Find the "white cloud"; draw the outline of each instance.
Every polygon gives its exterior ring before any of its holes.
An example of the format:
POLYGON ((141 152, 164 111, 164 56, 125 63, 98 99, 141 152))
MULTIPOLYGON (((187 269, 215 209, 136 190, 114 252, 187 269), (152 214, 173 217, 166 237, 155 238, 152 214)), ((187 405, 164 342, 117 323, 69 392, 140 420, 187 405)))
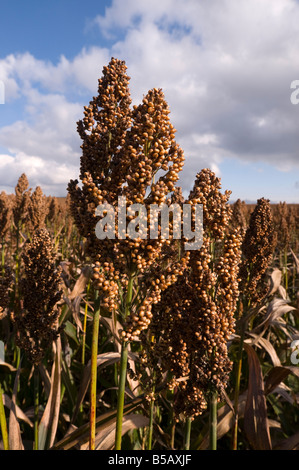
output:
POLYGON ((103 65, 108 63, 112 55, 126 61, 130 77, 133 102, 139 102, 150 88, 161 87, 170 106, 170 117, 177 130, 177 139, 184 150, 186 160, 182 182, 187 187, 201 168, 207 166, 218 172, 224 158, 238 159, 244 162, 263 161, 284 170, 299 167, 298 151, 299 147, 299 108, 290 103, 290 83, 299 77, 298 35, 299 31, 299 3, 293 0, 217 0, 210 2, 199 0, 154 0, 150 2, 137 0, 113 0, 103 16, 98 16, 94 22, 111 41, 110 49, 98 47, 82 49, 71 61, 62 55, 57 64, 37 59, 29 53, 21 55, 10 55, 0 61, 0 78, 5 82, 7 99, 11 101, 21 96, 26 103, 26 117, 0 129, 0 145, 15 157, 11 167, 18 168, 17 163, 36 156, 45 162, 45 168, 49 169, 48 162, 52 165, 52 174, 66 175, 66 185, 69 178, 61 163, 79 168, 80 142, 76 132, 76 122, 82 115, 83 107, 96 93, 103 65))
POLYGON ((220 0, 213 2, 190 0, 185 2, 171 1, 171 7, 163 2, 139 2, 132 0, 125 4, 119 0, 114 0, 104 17, 98 17, 98 24, 108 33, 120 27, 125 29, 122 39, 113 45, 113 52, 127 61, 135 100, 139 100, 148 89, 157 86, 162 87, 170 106, 172 119, 178 131, 178 141, 183 144, 186 156, 185 170, 196 172, 201 165, 217 165, 225 155, 245 161, 262 160, 278 167, 290 168, 299 166, 298 152, 299 142, 298 126, 299 122, 299 108, 290 105, 290 82, 297 77, 299 68, 298 40, 299 26, 299 4, 291 0, 220 0), (199 143, 202 136, 214 134, 216 142, 203 146, 199 143))
MULTIPOLYGON (((12 102, 17 99, 21 99, 22 107, 18 103, 17 107, 25 117, 0 128, 0 145, 12 155, 0 154, 0 184, 2 188, 7 187, 8 180, 13 188, 23 170, 31 177, 33 184, 41 184, 51 192, 65 193, 70 174, 77 178, 79 171, 81 141, 77 133, 77 120, 82 119, 86 96, 90 99, 97 89, 97 83, 103 67, 109 59, 107 50, 95 47, 88 50, 84 49, 71 61, 62 56, 57 64, 36 59, 29 53, 8 56, 0 61, 0 78, 5 83, 6 101, 12 109, 12 102), (77 168, 76 174, 71 168, 77 168)), ((0 109, 5 111, 5 106, 0 109)))
POLYGON ((44 159, 38 156, 29 156, 25 153, 19 152, 13 156, 4 154, 0 154, 0 174, 5 175, 5 179, 1 180, 1 189, 10 188, 10 192, 14 188, 20 175, 26 172, 30 186, 34 189, 37 185, 41 186, 45 194, 59 195, 64 196, 66 191, 66 182, 71 178, 77 178, 77 166, 68 164, 64 162, 58 163, 54 161, 44 159))

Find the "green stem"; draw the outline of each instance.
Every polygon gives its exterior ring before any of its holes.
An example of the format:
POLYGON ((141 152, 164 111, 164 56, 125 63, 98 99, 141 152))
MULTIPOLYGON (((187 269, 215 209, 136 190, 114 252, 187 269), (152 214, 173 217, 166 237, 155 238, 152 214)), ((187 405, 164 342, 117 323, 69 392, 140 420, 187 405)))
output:
POLYGON ((38 422, 39 402, 39 374, 37 366, 36 366, 34 370, 34 450, 38 450, 38 422))
POLYGON ((127 368, 128 351, 128 347, 127 342, 123 341, 122 344, 121 355, 120 372, 118 389, 117 412, 116 430, 115 437, 115 450, 121 450, 122 434, 122 428, 123 412, 124 404, 125 388, 127 368))
POLYGON ((184 450, 190 450, 190 444, 191 432, 192 420, 189 416, 187 419, 186 417, 185 430, 184 446, 184 450))
POLYGON ((4 450, 9 450, 9 441, 7 427, 6 419, 3 401, 3 391, 1 385, 0 386, 0 423, 1 431, 2 435, 3 445, 4 450))
POLYGON ((152 446, 153 430, 154 412, 154 401, 152 398, 150 405, 150 409, 149 426, 148 443, 148 450, 152 450, 152 446))
POLYGON ((174 406, 174 391, 172 390, 168 393, 170 393, 170 396, 172 404, 170 413, 170 427, 171 445, 171 449, 174 450, 175 438, 176 421, 175 417, 174 406))
POLYGON ((234 420, 232 434, 232 450, 237 450, 238 423, 239 413, 238 414, 239 400, 240 389, 241 375, 242 365, 243 347, 245 335, 246 327, 246 323, 243 319, 242 326, 238 354, 236 368, 235 396, 234 397, 234 420))
POLYGON ((100 319, 100 308, 98 300, 98 291, 96 291, 95 308, 94 312, 93 327, 92 339, 91 356, 91 372, 90 395, 90 427, 89 446, 90 450, 95 450, 96 419, 96 403, 97 381, 97 366, 98 344, 99 327, 100 319))
MULTIPOLYGON (((127 371, 128 349, 128 342, 123 340, 121 348, 121 356, 120 369, 118 389, 117 412, 116 426, 115 439, 115 450, 121 450, 122 434, 122 426, 123 414, 125 391, 125 387, 127 371)), ((131 306, 133 290, 133 285, 134 275, 131 273, 128 284, 125 308, 125 319, 129 313, 131 306)))
POLYGON ((85 359, 86 341, 86 332, 87 320, 88 306, 88 302, 90 287, 90 281, 87 286, 86 296, 86 300, 84 316, 83 330, 82 347, 82 353, 81 360, 83 366, 85 363, 85 359))
POLYGON ((212 393, 211 391, 210 402, 210 450, 217 450, 217 398, 218 396, 217 391, 213 391, 212 393))

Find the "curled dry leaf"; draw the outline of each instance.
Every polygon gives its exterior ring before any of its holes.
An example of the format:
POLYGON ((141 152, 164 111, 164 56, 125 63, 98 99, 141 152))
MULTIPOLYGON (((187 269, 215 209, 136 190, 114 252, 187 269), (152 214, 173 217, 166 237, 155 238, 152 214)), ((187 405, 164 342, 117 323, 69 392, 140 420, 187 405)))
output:
POLYGON ((292 306, 285 300, 280 298, 275 298, 269 303, 264 321, 259 324, 259 327, 263 326, 265 327, 272 324, 273 323, 279 318, 283 315, 293 310, 297 310, 292 306))
POLYGON ((270 371, 265 379, 265 393, 268 394, 272 392, 279 384, 285 380, 290 373, 298 377, 299 377, 299 368, 295 366, 280 366, 276 367, 273 367, 270 371))
POLYGON ((267 408, 264 390, 264 384, 262 372, 258 356, 253 348, 245 342, 244 347, 247 353, 249 369, 248 386, 248 390, 244 416, 244 428, 247 438, 254 450, 271 450, 272 446, 271 443, 268 419, 267 414, 267 408))
POLYGON ((51 382, 51 387, 49 396, 46 407, 39 426, 39 434, 38 438, 39 442, 39 449, 43 450, 53 445, 55 438, 58 424, 60 407, 61 385, 61 341, 59 336, 54 344, 55 357, 52 369, 51 382))
POLYGON ((299 431, 292 436, 279 443, 275 446, 274 450, 299 450, 299 431))
POLYGON ((295 254, 292 249, 290 250, 295 262, 296 270, 297 274, 299 274, 299 259, 295 254))
MULTIPOLYGON (((115 423, 113 423, 101 431, 96 435, 96 450, 110 450, 114 448, 115 440, 115 423)), ((144 416, 140 414, 129 414, 123 417, 122 434, 123 435, 130 430, 148 426, 149 422, 149 418, 144 416)), ((80 450, 89 450, 89 443, 84 443, 80 448, 80 450)))
POLYGON ((270 276, 270 285, 268 295, 271 295, 277 291, 281 283, 282 275, 282 271, 277 268, 275 268, 272 272, 270 276))
POLYGON ((84 266, 86 267, 83 267, 80 275, 76 282, 72 291, 69 296, 69 299, 73 300, 77 297, 80 297, 83 293, 88 282, 89 281, 92 270, 93 269, 89 266, 84 266))
POLYGON ((258 336, 251 332, 250 335, 252 338, 248 340, 246 340, 246 344, 250 342, 252 344, 258 345, 265 349, 265 350, 269 355, 274 366, 280 366, 281 362, 274 347, 273 346, 270 341, 265 338, 261 335, 258 336))
MULTIPOLYGON (((15 405, 16 416, 18 420, 21 420, 25 422, 31 427, 33 427, 33 423, 32 422, 29 418, 21 409, 18 405, 15 405)), ((11 409, 12 405, 12 401, 10 397, 8 395, 4 394, 2 396, 4 405, 9 409, 11 409)))
POLYGON ((20 427, 17 417, 16 402, 16 397, 18 388, 20 373, 21 370, 19 365, 15 379, 14 383, 12 399, 10 404, 9 427, 9 446, 10 450, 24 450, 24 446, 22 441, 20 427))
MULTIPOLYGON (((86 443, 89 438, 89 423, 87 423, 68 434, 62 439, 53 446, 51 450, 68 450, 78 445, 86 443)), ((112 410, 96 418, 96 433, 98 433, 106 428, 116 421, 116 410, 112 410)), ((146 402, 146 396, 141 396, 131 400, 131 401, 124 406, 124 416, 136 410, 141 405, 146 402)))
POLYGON ((12 372, 16 371, 15 367, 14 367, 6 362, 0 359, 0 370, 3 372, 12 372))

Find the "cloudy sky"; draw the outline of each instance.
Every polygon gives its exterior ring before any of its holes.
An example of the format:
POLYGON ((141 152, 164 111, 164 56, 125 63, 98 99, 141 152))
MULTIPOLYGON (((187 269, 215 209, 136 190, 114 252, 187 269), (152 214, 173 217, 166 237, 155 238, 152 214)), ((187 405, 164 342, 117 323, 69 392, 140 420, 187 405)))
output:
POLYGON ((69 179, 78 177, 80 160, 80 141, 75 124, 83 115, 83 108, 97 92, 97 81, 112 56, 126 61, 133 103, 139 103, 148 90, 154 87, 162 88, 171 111, 170 118, 177 130, 177 140, 184 151, 186 160, 180 183, 186 191, 191 187, 197 172, 208 166, 221 177, 223 189, 232 190, 231 200, 241 199, 255 202, 259 197, 267 197, 273 202, 283 201, 299 203, 299 106, 291 102, 291 83, 299 78, 299 2, 294 0, 150 0, 53 0, 49 2, 34 0, 12 0, 1 4, 0 29, 0 80, 5 89, 5 103, 0 105, 0 190, 12 192, 22 171, 26 173, 32 188, 39 184, 46 194, 64 196, 69 179))

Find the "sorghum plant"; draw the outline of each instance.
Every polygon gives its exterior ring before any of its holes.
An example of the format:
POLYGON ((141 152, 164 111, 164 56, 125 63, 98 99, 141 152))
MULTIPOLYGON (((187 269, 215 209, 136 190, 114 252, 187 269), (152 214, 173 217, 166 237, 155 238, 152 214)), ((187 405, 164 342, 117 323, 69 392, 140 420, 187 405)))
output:
POLYGON ((240 290, 242 295, 243 301, 252 306, 258 303, 266 294, 268 287, 265 281, 267 269, 272 259, 273 253, 275 248, 276 240, 273 223, 273 218, 269 200, 262 198, 257 201, 257 204, 250 217, 249 225, 246 231, 242 245, 242 261, 240 267, 240 290))
POLYGON ((4 315, 5 310, 7 307, 9 303, 10 298, 9 294, 9 290, 12 284, 13 280, 13 276, 10 268, 4 265, 2 268, 2 271, 0 271, 0 319, 2 319, 4 315))
MULTIPOLYGON (((125 63, 112 58, 108 66, 103 68, 103 76, 99 81, 98 94, 85 109, 85 118, 78 123, 78 130, 83 142, 82 147, 81 168, 82 190, 78 185, 78 181, 71 181, 68 188, 71 198, 71 206, 76 224, 81 234, 87 241, 86 249, 90 256, 94 267, 94 285, 99 295, 99 301, 104 312, 117 312, 124 327, 123 338, 120 382, 123 394, 128 343, 148 327, 152 316, 152 305, 159 300, 161 291, 176 280, 184 267, 184 256, 181 261, 171 255, 170 241, 159 238, 150 240, 149 208, 151 204, 171 203, 171 196, 184 162, 183 152, 175 141, 175 130, 169 120, 169 109, 161 89, 150 90, 139 105, 132 109, 125 63), (104 204, 110 204, 119 216, 119 196, 126 199, 126 209, 133 204, 141 204, 146 212, 147 226, 146 237, 137 234, 131 239, 127 233, 119 235, 119 220, 112 220, 107 228, 112 230, 112 235, 99 239, 96 233, 97 216, 96 208, 104 204)), ((137 213, 133 211, 130 215, 126 212, 124 223, 125 233, 128 225, 134 221, 137 213)), ((120 433, 117 427, 118 447, 120 433)), ((121 424, 121 414, 117 421, 121 424)))
POLYGON ((3 190, 0 195, 0 241, 4 241, 9 230, 11 226, 12 220, 11 218, 12 214, 12 204, 11 200, 8 196, 3 190))
POLYGON ((202 247, 189 253, 190 257, 188 267, 175 283, 163 292, 160 302, 154 308, 154 316, 151 328, 157 339, 154 349, 149 349, 149 355, 154 356, 161 369, 172 373, 171 387, 176 387, 174 407, 176 416, 182 415, 189 419, 201 414, 216 391, 221 396, 227 384, 232 363, 228 357, 227 345, 229 337, 234 331, 234 314, 239 293, 238 286, 238 269, 241 253, 241 237, 238 230, 229 228, 231 212, 228 202, 230 192, 220 193, 220 181, 210 169, 204 169, 198 174, 193 188, 186 203, 203 205, 203 214, 204 234, 202 247))
POLYGON ((43 228, 45 225, 45 220, 48 212, 48 208, 47 199, 42 190, 40 186, 37 186, 35 190, 31 195, 28 210, 28 216, 27 223, 30 233, 32 233, 36 230, 43 228))
POLYGON ((60 267, 56 268, 55 255, 51 239, 46 229, 40 229, 33 234, 32 241, 28 240, 25 244, 22 255, 24 266, 24 276, 20 281, 20 287, 21 307, 19 312, 15 314, 14 319, 17 335, 17 343, 24 350, 30 361, 34 364, 38 364, 42 359, 45 353, 52 343, 57 337, 59 332, 57 322, 60 311, 57 305, 62 295, 60 288, 60 267))
POLYGON ((233 209, 231 221, 233 227, 240 227, 241 234, 245 234, 247 226, 246 215, 246 206, 245 202, 238 199, 233 205, 233 209))
POLYGON ((18 182, 15 188, 15 194, 13 211, 14 223, 16 228, 20 228, 25 221, 28 215, 29 204, 30 204, 31 189, 29 189, 29 184, 28 179, 25 173, 23 173, 18 180, 18 182))
POLYGON ((235 408, 235 418, 232 436, 232 448, 237 449, 238 415, 238 406, 242 364, 243 347, 248 323, 251 314, 267 294, 268 288, 266 281, 267 270, 273 257, 276 241, 273 223, 273 218, 269 199, 262 198, 257 201, 257 204, 250 216, 249 224, 245 233, 242 243, 242 258, 239 272, 240 280, 239 284, 240 294, 240 300, 239 307, 241 314, 237 326, 237 331, 239 335, 239 349, 235 369, 235 377, 236 377, 234 402, 235 408))

